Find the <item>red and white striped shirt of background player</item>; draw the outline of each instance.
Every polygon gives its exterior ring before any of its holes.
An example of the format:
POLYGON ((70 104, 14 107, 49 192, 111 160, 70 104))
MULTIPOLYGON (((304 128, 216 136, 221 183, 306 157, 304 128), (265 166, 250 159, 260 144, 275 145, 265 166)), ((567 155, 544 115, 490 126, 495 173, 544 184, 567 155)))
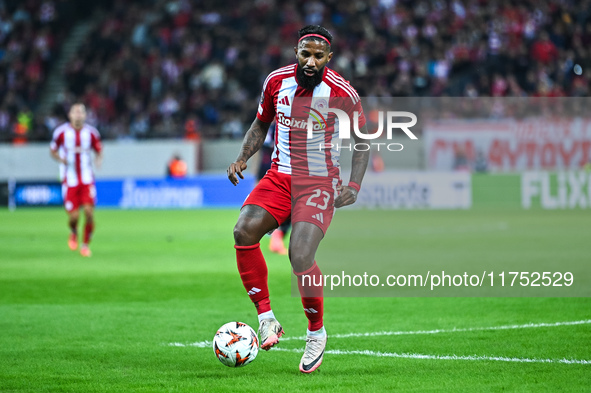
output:
MULTIPOLYGON (((275 144, 272 159, 272 167, 282 173, 291 174, 297 157, 297 170, 304 169, 305 175, 329 177, 340 180, 339 151, 336 147, 338 138, 338 122, 333 113, 329 113, 326 108, 335 108, 345 110, 353 123, 353 111, 357 111, 359 115, 359 129, 364 126, 366 121, 357 92, 344 78, 334 71, 325 67, 322 82, 312 90, 305 89, 298 85, 296 78, 296 71, 297 63, 272 71, 265 80, 257 115, 258 119, 266 123, 271 123, 274 117, 276 121, 275 144), (306 102, 321 113, 327 121, 328 127, 323 132, 314 132, 313 138, 305 140, 305 149, 293 149, 295 135, 290 130, 291 117, 293 109, 301 113, 302 109, 293 107, 295 99, 298 106, 306 102), (325 147, 319 150, 319 146, 325 147)), ((306 132, 297 134, 306 136, 306 132)))
POLYGON ((92 126, 86 124, 78 131, 69 123, 64 123, 56 128, 54 132, 50 147, 54 151, 60 151, 60 156, 66 158, 68 165, 60 164, 60 174, 62 177, 62 182, 69 187, 74 187, 81 184, 87 185, 94 184, 94 175, 92 167, 92 150, 98 153, 102 150, 102 146, 99 132, 92 126))

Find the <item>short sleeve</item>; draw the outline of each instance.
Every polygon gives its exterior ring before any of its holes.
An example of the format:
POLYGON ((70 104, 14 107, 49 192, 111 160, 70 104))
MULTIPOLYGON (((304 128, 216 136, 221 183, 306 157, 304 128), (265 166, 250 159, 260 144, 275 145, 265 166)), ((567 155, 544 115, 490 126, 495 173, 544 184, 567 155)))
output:
POLYGON ((52 151, 56 151, 63 145, 64 137, 64 133, 58 130, 55 130, 51 141, 50 144, 50 148, 52 151))
POLYGON ((274 104, 272 86, 275 85, 271 82, 273 81, 269 81, 263 86, 263 90, 261 94, 261 97, 258 108, 257 117, 259 120, 265 123, 270 123, 274 120, 275 116, 275 108, 274 104))
POLYGON ((353 105, 352 106, 352 112, 354 112, 350 114, 350 118, 354 120, 354 113, 357 112, 359 117, 358 118, 358 125, 359 129, 366 125, 366 120, 362 106, 360 100, 356 100, 358 101, 353 105))
POLYGON ((91 133, 91 145, 94 150, 98 153, 100 153, 102 150, 102 145, 100 135, 97 131, 95 131, 91 133))
POLYGON ((348 90, 347 95, 339 98, 342 103, 343 109, 348 115, 351 122, 351 127, 354 127, 355 112, 358 116, 358 129, 360 130, 366 123, 366 119, 361 103, 360 99, 355 92, 354 97, 348 90))

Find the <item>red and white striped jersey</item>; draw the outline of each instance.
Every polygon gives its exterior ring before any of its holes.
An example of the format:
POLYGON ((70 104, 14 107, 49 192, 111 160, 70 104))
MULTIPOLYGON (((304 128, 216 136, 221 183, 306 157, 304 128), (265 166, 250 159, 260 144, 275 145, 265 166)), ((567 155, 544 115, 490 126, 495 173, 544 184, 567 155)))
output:
POLYGON ((296 77, 297 63, 272 71, 265 80, 257 115, 258 119, 268 124, 276 119, 275 144, 272 159, 272 167, 282 173, 340 178, 340 171, 338 141, 338 122, 333 113, 325 112, 322 119, 328 119, 324 132, 315 132, 311 139, 306 138, 305 125, 307 121, 296 121, 296 119, 307 119, 311 108, 319 113, 328 108, 335 108, 345 110, 353 122, 353 111, 357 111, 359 115, 358 125, 359 129, 365 125, 365 119, 358 94, 350 84, 336 72, 325 67, 322 82, 312 90, 308 90, 298 85, 296 77))
POLYGON ((91 149, 98 153, 101 152, 102 148, 99 132, 93 127, 85 123, 80 130, 76 130, 70 123, 64 123, 56 128, 54 132, 50 147, 54 151, 60 151, 60 156, 65 157, 68 163, 67 165, 61 164, 60 169, 62 180, 67 186, 72 187, 82 184, 94 184, 94 176, 92 166, 92 158, 91 149))

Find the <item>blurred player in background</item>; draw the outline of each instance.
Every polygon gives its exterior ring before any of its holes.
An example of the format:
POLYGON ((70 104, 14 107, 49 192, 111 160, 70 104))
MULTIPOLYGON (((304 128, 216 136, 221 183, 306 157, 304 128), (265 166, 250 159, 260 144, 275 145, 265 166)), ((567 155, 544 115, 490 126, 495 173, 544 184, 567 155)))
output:
MULTIPOLYGON (((259 166, 259 170, 257 174, 257 180, 260 182, 267 172, 271 167, 272 163, 272 155, 274 151, 274 137, 276 124, 274 122, 270 127, 264 142, 260 150, 261 156, 261 160, 259 166)), ((287 255, 288 251, 284 244, 284 240, 291 226, 291 218, 287 218, 284 222, 279 225, 279 227, 272 232, 269 247, 270 251, 282 255, 287 255)))
POLYGON ((79 208, 83 209, 85 216, 85 225, 83 241, 80 251, 81 255, 87 257, 91 256, 89 245, 94 228, 94 220, 93 213, 95 202, 96 192, 94 176, 92 165, 92 150, 96 152, 95 165, 99 168, 102 162, 102 147, 99 133, 95 128, 85 123, 86 117, 86 107, 80 103, 76 103, 71 106, 68 116, 70 121, 61 125, 55 129, 50 146, 51 156, 60 163, 64 193, 64 206, 68 215, 69 225, 71 231, 68 241, 68 245, 71 250, 78 250, 78 234, 79 208))
MULTIPOLYGON (((359 113, 358 126, 361 132, 368 133, 358 94, 346 80, 326 66, 332 57, 331 47, 332 35, 322 26, 306 26, 298 32, 300 37, 295 48, 296 63, 271 72, 265 81, 257 115, 246 134, 236 161, 230 164, 227 172, 229 180, 236 186, 247 166, 246 161, 263 146, 270 124, 276 119, 275 141, 271 168, 253 190, 244 203, 234 230, 234 236, 238 268, 244 286, 258 312, 261 348, 267 350, 278 342, 284 331, 271 309, 267 279, 268 273, 266 262, 260 248, 260 238, 290 217, 293 225, 290 238, 289 255, 292 268, 296 276, 305 314, 308 320, 306 344, 299 368, 303 373, 312 373, 322 362, 328 337, 323 322, 323 285, 312 287, 304 285, 303 276, 312 277, 315 283, 323 283, 323 276, 315 260, 316 251, 332 219, 335 209, 355 202, 369 160, 369 151, 353 152, 351 177, 347 186, 341 185, 338 152, 328 147, 337 133, 334 118, 314 136, 326 142, 321 150, 307 143, 305 130, 286 122, 283 113, 289 113, 292 119, 304 119, 302 106, 293 104, 296 99, 310 104, 314 99, 349 102, 348 114, 359 113), (313 187, 296 188, 301 180, 311 183, 313 187)), ((355 135, 356 142, 363 141, 355 135)))

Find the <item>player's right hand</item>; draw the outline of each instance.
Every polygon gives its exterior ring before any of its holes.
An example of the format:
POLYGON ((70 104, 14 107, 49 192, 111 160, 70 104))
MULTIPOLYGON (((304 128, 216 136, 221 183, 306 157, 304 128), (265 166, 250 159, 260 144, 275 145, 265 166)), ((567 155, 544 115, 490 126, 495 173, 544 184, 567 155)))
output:
POLYGON ((230 165, 227 171, 227 174, 230 181, 236 186, 239 182, 238 177, 239 177, 244 180, 244 177, 242 173, 247 167, 247 163, 241 160, 240 160, 230 164, 230 165))

